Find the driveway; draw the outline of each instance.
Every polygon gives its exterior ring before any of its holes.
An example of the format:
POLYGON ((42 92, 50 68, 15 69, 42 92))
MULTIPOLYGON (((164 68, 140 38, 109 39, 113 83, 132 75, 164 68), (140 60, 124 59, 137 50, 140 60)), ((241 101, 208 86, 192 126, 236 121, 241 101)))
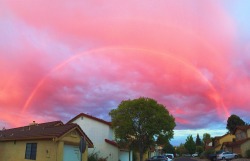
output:
POLYGON ((188 157, 182 157, 178 158, 175 158, 174 161, 197 161, 195 159, 188 157))

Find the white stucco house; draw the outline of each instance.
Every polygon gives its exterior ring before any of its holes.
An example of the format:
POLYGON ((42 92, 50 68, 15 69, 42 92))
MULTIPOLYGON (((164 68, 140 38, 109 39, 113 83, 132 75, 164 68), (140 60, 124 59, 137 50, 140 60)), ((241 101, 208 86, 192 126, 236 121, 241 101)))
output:
POLYGON ((132 151, 131 151, 127 149, 120 149, 115 141, 114 131, 111 127, 111 122, 108 122, 104 120, 97 118, 87 114, 81 113, 80 114, 76 116, 67 123, 75 123, 77 124, 83 129, 86 134, 92 141, 94 145, 94 148, 88 149, 88 154, 90 155, 93 153, 98 153, 98 156, 103 158, 107 158, 107 161, 132 161, 132 151))

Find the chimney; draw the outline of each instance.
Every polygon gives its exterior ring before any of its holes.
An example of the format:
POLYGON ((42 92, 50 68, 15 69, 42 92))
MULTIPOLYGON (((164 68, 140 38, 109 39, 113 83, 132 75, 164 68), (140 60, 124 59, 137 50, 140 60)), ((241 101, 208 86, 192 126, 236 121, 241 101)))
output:
POLYGON ((30 122, 30 126, 34 125, 38 125, 34 120, 31 124, 30 122))

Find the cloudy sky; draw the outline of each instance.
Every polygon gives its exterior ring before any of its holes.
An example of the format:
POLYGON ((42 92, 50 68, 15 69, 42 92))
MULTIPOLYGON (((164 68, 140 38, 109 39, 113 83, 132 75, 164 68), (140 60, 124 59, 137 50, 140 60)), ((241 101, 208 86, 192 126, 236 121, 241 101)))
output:
POLYGON ((170 112, 175 118, 177 124, 173 144, 183 143, 188 135, 199 133, 201 137, 205 131, 215 136, 225 134, 227 117, 235 113, 245 121, 249 123, 250 94, 250 0, 223 0, 219 1, 203 0, 160 0, 156 1, 148 0, 105 1, 99 0, 72 1, 54 0, 1 0, 0 5, 0 127, 9 128, 26 125, 34 120, 40 122, 59 120, 66 122, 81 112, 86 113, 110 121, 109 111, 117 107, 122 100, 132 99, 140 97, 150 97, 165 105, 170 112))

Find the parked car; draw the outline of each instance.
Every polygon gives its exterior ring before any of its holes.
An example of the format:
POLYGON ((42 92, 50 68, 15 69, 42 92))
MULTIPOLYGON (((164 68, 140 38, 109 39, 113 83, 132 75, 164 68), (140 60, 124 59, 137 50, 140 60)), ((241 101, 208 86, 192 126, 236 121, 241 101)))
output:
POLYGON ((193 154, 192 153, 192 157, 198 157, 198 153, 197 152, 193 154))
POLYGON ((164 155, 160 155, 158 156, 154 156, 147 160, 148 161, 169 161, 167 157, 164 155))
POLYGON ((217 160, 226 160, 227 161, 233 159, 238 158, 238 155, 234 153, 230 152, 223 152, 219 154, 217 154, 217 160))
POLYGON ((168 161, 172 161, 174 158, 174 154, 166 153, 167 154, 163 154, 168 158, 168 161))
POLYGON ((221 154, 221 153, 225 151, 221 150, 218 150, 220 151, 217 151, 214 153, 208 155, 209 160, 212 161, 216 161, 217 159, 217 155, 221 154))

